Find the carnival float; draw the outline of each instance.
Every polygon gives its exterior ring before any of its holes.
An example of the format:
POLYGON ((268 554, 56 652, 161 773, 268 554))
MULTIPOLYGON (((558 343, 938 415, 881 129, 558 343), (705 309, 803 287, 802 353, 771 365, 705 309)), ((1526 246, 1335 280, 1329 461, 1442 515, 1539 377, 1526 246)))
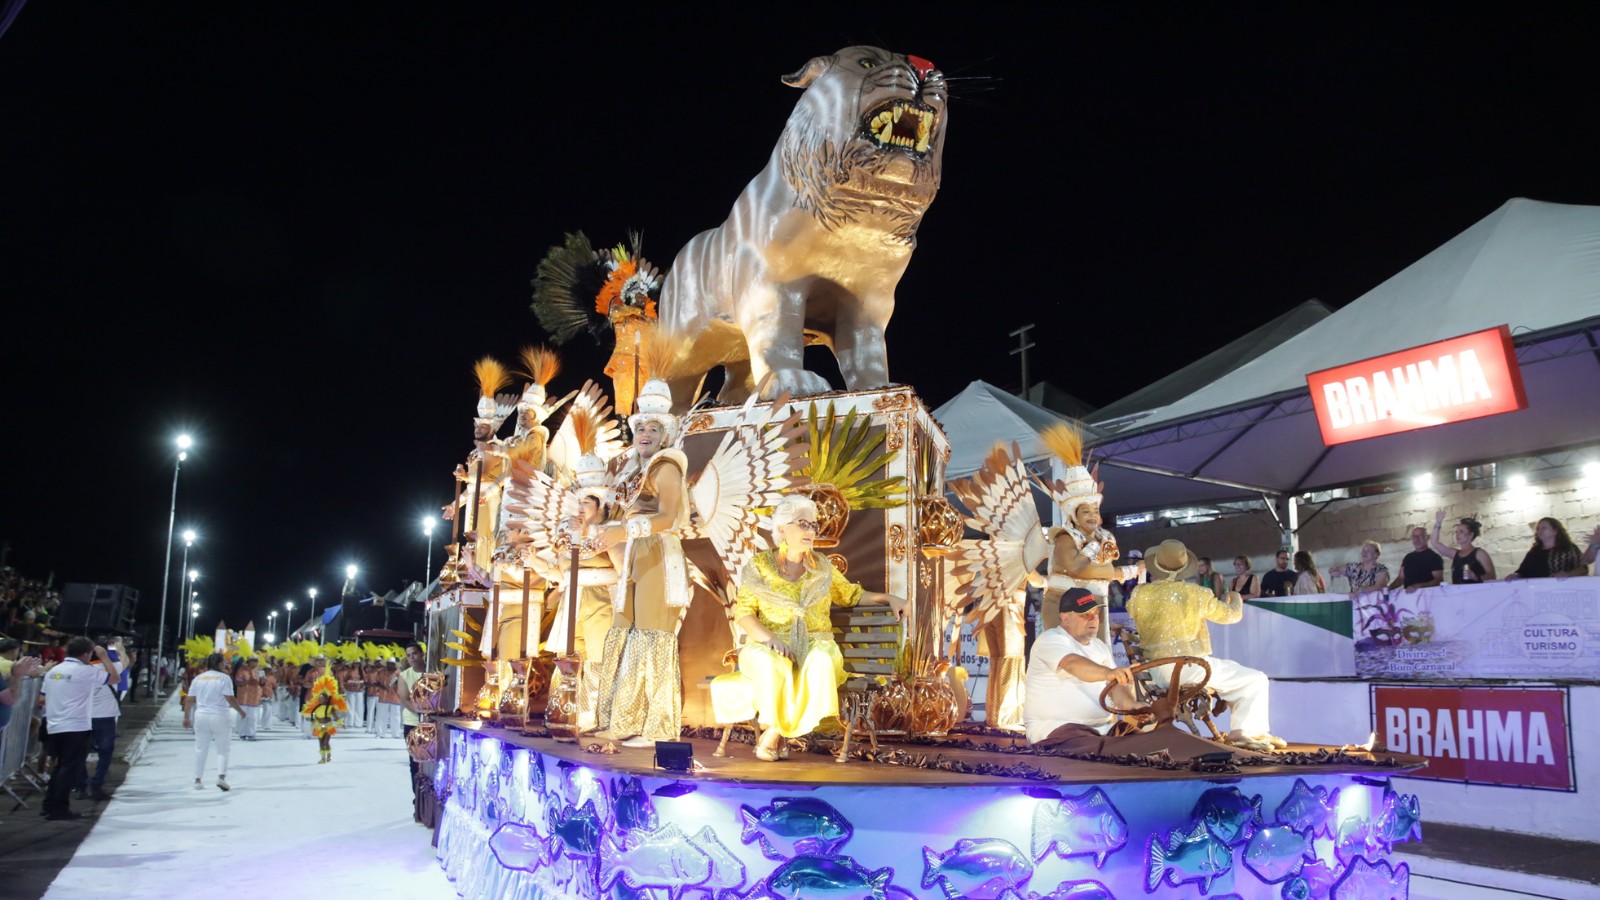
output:
MULTIPOLYGON (((1388 780, 1417 760, 1355 747, 1254 752, 1179 733, 1171 723, 1200 708, 1192 691, 1142 711, 1157 723, 1142 752, 1112 756, 1035 750, 1021 737, 1022 591, 1052 553, 1035 490, 1060 501, 1098 490, 1086 461, 1064 450, 1068 481, 1040 485, 1003 446, 971 480, 945 483, 949 443, 914 388, 891 381, 885 335, 919 227, 938 190, 948 120, 946 79, 930 61, 867 46, 814 58, 782 81, 803 92, 767 165, 737 199, 726 222, 693 238, 663 272, 643 257, 638 238, 603 248, 574 231, 538 264, 532 309, 549 343, 598 334, 614 347, 603 373, 565 373, 550 346, 529 346, 515 365, 479 360, 472 451, 455 470, 451 544, 428 608, 432 669, 413 697, 434 713, 409 743, 438 797, 436 840, 440 862, 464 897, 846 897, 1103 898, 1147 895, 1322 898, 1406 896, 1407 868, 1388 859, 1393 844, 1421 837, 1415 798, 1397 794, 1388 780), (753 559, 804 559, 842 594, 888 602, 834 607, 821 627, 793 613, 778 645, 837 647, 838 695, 815 730, 771 742, 758 686, 745 670, 753 559), (963 624, 981 629, 991 661, 986 724, 968 722, 964 673, 950 650, 963 624), (773 511, 803 495, 807 554, 785 555, 773 511), (841 391, 802 365, 806 346, 830 348, 846 383, 841 391), (707 372, 725 370, 717 396, 701 395, 707 372), (557 397, 558 377, 579 385, 557 397)), ((1119 555, 1113 540, 1079 536, 1108 566, 1119 555)))

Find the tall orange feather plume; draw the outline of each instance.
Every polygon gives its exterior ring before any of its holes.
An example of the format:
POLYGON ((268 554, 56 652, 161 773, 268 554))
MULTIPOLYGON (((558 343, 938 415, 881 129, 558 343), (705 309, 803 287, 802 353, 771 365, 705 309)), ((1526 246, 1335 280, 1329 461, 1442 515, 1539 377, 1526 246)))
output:
POLYGON ((1079 466, 1083 464, 1083 435, 1079 429, 1065 424, 1051 425, 1040 433, 1040 437, 1048 449, 1062 460, 1067 466, 1079 466))
POLYGON ((520 352, 523 369, 520 373, 536 384, 546 387, 560 370, 560 360, 556 353, 547 346, 524 346, 520 352))
POLYGON ((484 397, 493 397, 497 392, 510 384, 511 378, 504 365, 492 357, 486 356, 474 363, 473 372, 479 386, 480 395, 484 397))

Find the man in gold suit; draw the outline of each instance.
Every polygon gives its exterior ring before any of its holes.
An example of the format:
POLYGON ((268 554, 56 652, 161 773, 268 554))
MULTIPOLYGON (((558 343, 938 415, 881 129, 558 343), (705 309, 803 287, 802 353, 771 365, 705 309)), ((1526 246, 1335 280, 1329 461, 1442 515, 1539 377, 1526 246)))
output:
MULTIPOLYGON (((1213 657, 1207 621, 1231 625, 1243 617, 1242 597, 1235 591, 1228 592, 1225 602, 1205 587, 1184 581, 1197 571, 1197 558, 1178 540, 1167 540, 1145 552, 1144 560, 1154 575, 1153 582, 1136 587, 1126 607, 1139 634, 1145 659, 1181 656, 1201 657, 1211 667, 1209 686, 1230 705, 1230 743, 1253 750, 1281 749, 1287 744, 1269 733, 1268 678, 1264 673, 1229 660, 1213 657)), ((1184 668, 1184 683, 1198 682, 1202 675, 1197 666, 1184 668)), ((1168 666, 1152 670, 1157 681, 1163 684, 1170 674, 1168 666)))

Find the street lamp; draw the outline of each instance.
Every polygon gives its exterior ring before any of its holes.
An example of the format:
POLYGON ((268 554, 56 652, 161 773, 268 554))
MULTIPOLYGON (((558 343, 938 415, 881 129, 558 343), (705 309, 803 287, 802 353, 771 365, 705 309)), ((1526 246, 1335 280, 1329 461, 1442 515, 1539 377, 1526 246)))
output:
MULTIPOLYGON (((189 626, 190 626, 189 637, 194 637, 195 619, 201 607, 196 601, 190 605, 191 614, 189 626)), ((197 595, 191 594, 192 597, 197 595)))
POLYGON ((292 619, 292 612, 294 605, 292 601, 286 601, 285 605, 286 609, 285 618, 285 630, 286 636, 292 636, 295 630, 292 619))
POLYGON ((160 689, 159 672, 160 661, 164 650, 164 630, 170 580, 170 564, 175 523, 176 499, 179 476, 182 462, 187 459, 187 451, 192 445, 192 438, 186 434, 179 434, 175 441, 178 450, 174 467, 174 475, 169 508, 169 530, 164 567, 162 601, 158 629, 156 697, 164 696, 160 689))
MULTIPOLYGON (((199 575, 198 571, 193 569, 187 571, 189 581, 187 602, 191 603, 195 599, 196 593, 195 583, 199 575)), ((192 610, 190 610, 188 617, 188 633, 186 637, 193 637, 193 621, 192 610)))
POLYGON ((422 521, 422 527, 426 540, 425 573, 423 581, 424 589, 431 581, 431 561, 432 535, 437 519, 432 516, 426 516, 422 521))

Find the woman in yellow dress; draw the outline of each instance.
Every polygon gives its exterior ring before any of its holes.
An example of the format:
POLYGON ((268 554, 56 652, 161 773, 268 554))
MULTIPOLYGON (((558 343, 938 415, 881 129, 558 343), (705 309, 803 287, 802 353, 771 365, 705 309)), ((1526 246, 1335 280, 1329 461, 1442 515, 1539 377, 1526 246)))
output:
POLYGON ((771 520, 779 548, 760 553, 745 565, 736 601, 735 620, 749 638, 739 654, 739 670, 754 682, 758 720, 764 729, 754 755, 765 761, 777 761, 782 738, 799 736, 814 730, 823 719, 838 716, 838 688, 846 679, 842 656, 834 639, 829 614, 830 607, 889 605, 899 614, 905 601, 893 595, 868 591, 846 579, 827 557, 813 550, 819 513, 812 500, 791 494, 778 503, 771 520))

